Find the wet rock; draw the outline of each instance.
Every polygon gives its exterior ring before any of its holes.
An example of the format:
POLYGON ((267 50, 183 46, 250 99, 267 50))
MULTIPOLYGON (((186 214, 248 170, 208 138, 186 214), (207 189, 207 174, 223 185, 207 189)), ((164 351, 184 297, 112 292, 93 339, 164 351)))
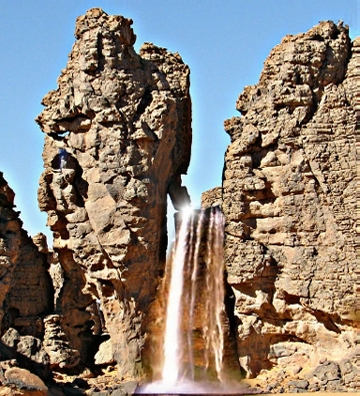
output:
POLYGON ((114 390, 111 394, 111 396, 128 396, 133 395, 138 386, 138 382, 134 381, 128 381, 121 386, 121 388, 114 390))

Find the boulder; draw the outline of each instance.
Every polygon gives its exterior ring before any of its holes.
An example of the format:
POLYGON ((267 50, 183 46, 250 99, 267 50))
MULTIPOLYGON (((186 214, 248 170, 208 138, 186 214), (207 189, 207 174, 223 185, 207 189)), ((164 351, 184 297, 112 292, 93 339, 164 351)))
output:
POLYGON ((49 357, 44 348, 41 339, 28 335, 20 335, 17 329, 9 328, 0 341, 0 360, 5 361, 12 360, 21 367, 29 370, 44 380, 48 379, 50 375, 49 357))
POLYGON ((49 395, 48 388, 40 378, 27 370, 20 368, 15 367, 10 369, 5 372, 5 376, 6 385, 14 386, 22 392, 20 393, 26 395, 39 396, 45 396, 49 395))

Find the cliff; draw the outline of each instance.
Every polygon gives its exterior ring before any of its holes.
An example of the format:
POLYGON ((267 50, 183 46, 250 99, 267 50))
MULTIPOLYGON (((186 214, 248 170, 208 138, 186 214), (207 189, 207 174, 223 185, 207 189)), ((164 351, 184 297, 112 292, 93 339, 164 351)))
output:
POLYGON ((356 83, 359 42, 350 43, 347 27, 329 22, 323 22, 303 34, 285 37, 271 52, 266 60, 258 84, 246 87, 237 100, 236 108, 242 115, 225 121, 225 129, 232 139, 225 156, 222 188, 211 191, 203 196, 205 206, 219 201, 219 194, 226 220, 225 245, 227 280, 235 296, 234 317, 239 362, 249 378, 264 378, 266 370, 274 371, 272 390, 279 391, 287 377, 307 378, 319 364, 321 374, 303 388, 331 390, 340 384, 355 389, 354 375, 356 332, 356 150, 355 131, 356 83), (327 384, 325 372, 332 370, 331 380, 327 384))
POLYGON ((189 92, 189 70, 178 54, 172 54, 149 43, 142 45, 139 56, 134 50, 135 36, 131 28, 132 21, 120 16, 109 16, 100 9, 92 9, 76 20, 75 41, 68 63, 58 79, 58 89, 47 94, 42 102, 45 108, 36 120, 45 134, 43 157, 45 169, 41 177, 39 192, 39 207, 48 213, 48 224, 54 234, 54 247, 64 272, 64 283, 56 305, 60 324, 71 347, 79 352, 83 363, 92 359, 91 352, 96 332, 94 325, 103 317, 103 331, 109 334, 115 359, 118 363, 123 376, 138 377, 142 371, 142 357, 147 331, 147 316, 164 269, 167 242, 166 219, 167 193, 171 196, 176 207, 189 197, 181 184, 181 174, 186 172, 190 157, 191 141, 191 106, 189 92))
MULTIPOLYGON (((49 266, 46 253, 40 252, 37 246, 22 227, 22 223, 19 217, 19 212, 15 211, 14 199, 15 195, 0 171, 0 299, 0 335, 4 334, 9 328, 15 326, 21 333, 38 337, 42 331, 41 316, 53 310, 53 286, 48 270, 49 266)), ((41 234, 36 237, 41 239, 41 234)))

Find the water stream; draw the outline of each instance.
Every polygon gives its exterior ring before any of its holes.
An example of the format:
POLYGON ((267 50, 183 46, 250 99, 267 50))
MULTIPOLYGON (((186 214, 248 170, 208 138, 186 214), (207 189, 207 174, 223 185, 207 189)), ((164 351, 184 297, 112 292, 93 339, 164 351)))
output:
POLYGON ((181 212, 177 221, 176 240, 167 264, 165 279, 168 291, 164 334, 163 341, 163 353, 161 374, 158 380, 143 387, 139 393, 156 394, 163 394, 169 392, 173 394, 196 393, 226 393, 226 384, 223 365, 224 345, 223 321, 225 313, 224 300, 224 274, 223 251, 224 219, 221 211, 217 208, 211 208, 206 210, 188 211, 181 212))

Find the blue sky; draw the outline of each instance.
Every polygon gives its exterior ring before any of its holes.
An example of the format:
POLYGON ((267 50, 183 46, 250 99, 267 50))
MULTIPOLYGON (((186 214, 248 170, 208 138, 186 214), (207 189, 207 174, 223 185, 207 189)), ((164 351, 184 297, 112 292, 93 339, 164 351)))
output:
POLYGON ((46 215, 40 213, 37 204, 37 194, 38 180, 42 171, 42 154, 43 135, 33 119, 42 111, 41 100, 49 90, 56 88, 56 80, 65 65, 74 40, 75 18, 93 7, 101 7, 109 14, 119 14, 134 20, 133 28, 137 36, 136 50, 147 40, 174 52, 179 52, 191 70, 191 91, 193 106, 193 143, 191 164, 183 183, 187 186, 195 206, 199 205, 201 192, 221 184, 223 158, 229 139, 223 129, 223 121, 236 114, 235 101, 245 86, 257 83, 263 64, 270 51, 285 35, 305 32, 321 20, 342 20, 349 25, 352 39, 359 35, 358 17, 360 5, 357 0, 196 0, 42 0, 0 0, 0 48, 1 52, 0 73, 0 169, 16 194, 16 204, 27 231, 31 236, 40 231, 50 234, 45 226, 46 215))

